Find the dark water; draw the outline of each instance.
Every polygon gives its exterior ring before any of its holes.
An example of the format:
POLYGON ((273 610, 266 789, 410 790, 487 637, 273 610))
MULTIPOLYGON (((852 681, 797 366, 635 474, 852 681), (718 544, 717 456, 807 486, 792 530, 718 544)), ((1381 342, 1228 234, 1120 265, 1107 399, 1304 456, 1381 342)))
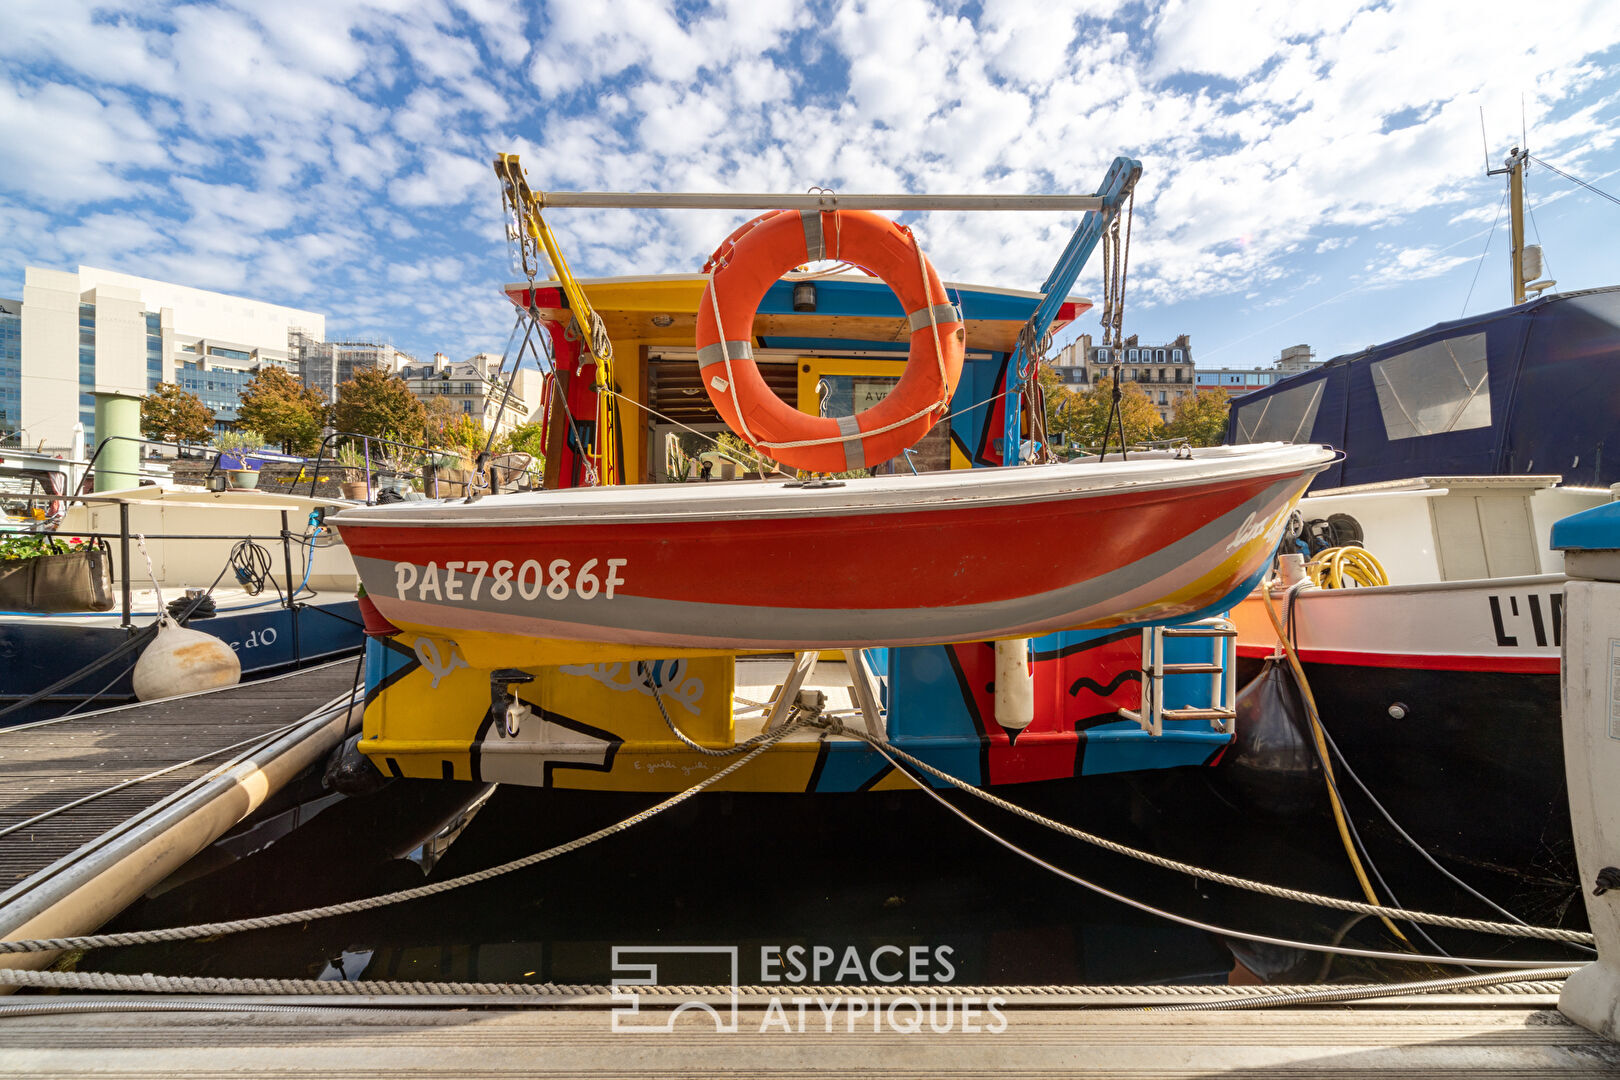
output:
MULTIPOLYGON (((701 795, 623 835, 490 882, 368 913, 206 941, 91 952, 78 961, 79 970, 316 978, 340 957, 349 978, 609 983, 615 946, 738 946, 742 983, 759 981, 761 948, 822 947, 842 964, 852 948, 862 968, 886 945, 885 966, 919 946, 926 976, 959 984, 1104 984, 1333 981, 1465 974, 1461 969, 1344 958, 1247 943, 1169 922, 1078 887, 991 843, 916 791, 838 795, 701 795)), ((176 877, 189 879, 135 905, 108 930, 166 926, 314 906, 440 880, 508 861, 612 823, 657 800, 640 796, 500 787, 429 874, 401 855, 461 808, 476 790, 470 785, 398 780, 375 795, 343 801, 264 850, 237 860, 210 851, 176 877)), ((1206 771, 1192 770, 1004 788, 1011 800, 1118 841, 1215 869, 1343 897, 1360 896, 1330 817, 1320 809, 1282 818, 1235 810, 1213 792, 1206 771)), ((1397 951, 1406 949, 1378 922, 1213 885, 1096 850, 953 793, 950 800, 1000 833, 1071 873, 1155 906, 1212 924, 1285 938, 1397 951)), ((1469 882, 1532 923, 1585 925, 1568 854, 1550 853, 1545 863, 1513 877, 1466 871, 1469 882)), ((1406 906, 1493 918, 1390 836, 1368 831, 1374 863, 1406 906)), ((1581 955, 1567 947, 1430 929, 1435 944, 1455 955, 1563 960, 1581 955)), ((662 956, 662 982, 725 982, 714 955, 662 956)), ((849 967, 840 981, 829 964, 822 981, 864 982, 849 967)))

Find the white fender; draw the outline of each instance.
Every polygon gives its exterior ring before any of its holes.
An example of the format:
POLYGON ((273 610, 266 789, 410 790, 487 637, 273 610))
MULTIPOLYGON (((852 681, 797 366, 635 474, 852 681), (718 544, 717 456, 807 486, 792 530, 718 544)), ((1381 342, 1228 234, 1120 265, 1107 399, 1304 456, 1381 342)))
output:
POLYGON ((240 681, 241 667, 236 653, 222 640, 209 634, 181 627, 165 614, 159 621, 157 636, 143 651, 134 669, 133 684, 138 700, 148 701, 215 688, 234 685, 240 681))
POLYGON ((1032 723, 1034 716, 1034 700, 1033 677, 1029 661, 1029 639, 995 641, 995 719, 998 725, 1010 731, 1022 731, 1032 723))

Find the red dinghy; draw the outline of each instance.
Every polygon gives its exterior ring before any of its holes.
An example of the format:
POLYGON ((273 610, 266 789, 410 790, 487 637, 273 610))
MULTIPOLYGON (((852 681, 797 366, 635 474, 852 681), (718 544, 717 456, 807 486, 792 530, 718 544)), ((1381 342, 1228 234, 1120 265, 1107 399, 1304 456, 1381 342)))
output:
MULTIPOLYGON (((1319 446, 1264 445, 1140 455, 1129 461, 966 469, 830 480, 618 486, 638 434, 621 428, 618 386, 649 381, 654 340, 693 332, 695 372, 723 423, 770 459, 815 472, 860 473, 914 446, 937 421, 988 415, 980 407, 1000 401, 1006 464, 1022 457, 1021 409, 1005 404, 1029 377, 1035 348, 1068 307, 1067 290, 1141 174, 1139 163, 1118 158, 1088 213, 1011 343, 986 318, 1002 301, 981 289, 945 286, 908 229, 852 204, 889 198, 802 196, 796 210, 771 210, 735 231, 707 261, 702 278, 668 281, 679 290, 701 282, 702 294, 680 304, 652 278, 601 284, 595 295, 619 297, 603 310, 568 270, 513 157, 496 162, 528 269, 537 273, 542 245, 558 277, 553 286, 519 288, 520 306, 549 325, 559 387, 591 365, 592 401, 552 397, 546 490, 449 503, 405 503, 346 511, 335 518, 379 614, 404 630, 452 637, 474 668, 711 653, 930 645, 1190 619, 1222 610, 1251 588, 1277 545, 1288 511, 1334 452, 1319 446), (768 382, 755 349, 772 353, 766 366, 812 373, 820 350, 846 351, 853 345, 906 350, 906 368, 887 389, 867 379, 854 415, 811 415, 812 390, 789 403, 768 382), (866 268, 878 276, 839 280, 818 274, 794 283, 791 314, 775 298, 783 272, 829 258, 866 268), (955 403, 966 364, 984 373, 984 359, 1002 366, 984 402, 955 403), (593 415, 594 453, 582 462, 579 418, 593 415), (637 346, 637 372, 615 365, 614 343, 637 346), (592 486, 563 485, 564 459, 569 459, 592 486), (993 347, 990 357, 966 359, 974 345, 993 347)), ((750 204, 754 197, 719 197, 709 202, 750 204)))
POLYGON ((1191 617, 1228 606, 1251 588, 1274 550, 1288 513, 1312 477, 1335 458, 1319 446, 1262 445, 1193 451, 1193 456, 1146 455, 1124 462, 1031 466, 833 481, 829 486, 766 482, 572 489, 487 497, 472 503, 404 503, 349 510, 335 518, 377 610, 402 629, 453 634, 477 667, 482 656, 506 663, 517 638, 541 643, 551 664, 593 657, 923 644, 1029 636, 1061 629, 1108 627, 1191 617))

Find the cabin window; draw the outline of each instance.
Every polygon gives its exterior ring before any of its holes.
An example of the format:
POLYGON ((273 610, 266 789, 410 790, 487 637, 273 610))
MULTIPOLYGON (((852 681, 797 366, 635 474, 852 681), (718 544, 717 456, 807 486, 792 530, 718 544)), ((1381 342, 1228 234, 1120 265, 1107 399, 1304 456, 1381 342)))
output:
POLYGON ((1435 342, 1370 364, 1387 438, 1391 441, 1455 431, 1489 427, 1491 422, 1485 333, 1478 333, 1435 342))
POLYGON ((1238 443, 1271 442, 1275 441, 1292 443, 1308 441, 1314 425, 1326 379, 1319 379, 1310 383, 1270 395, 1239 407, 1234 416, 1238 443))

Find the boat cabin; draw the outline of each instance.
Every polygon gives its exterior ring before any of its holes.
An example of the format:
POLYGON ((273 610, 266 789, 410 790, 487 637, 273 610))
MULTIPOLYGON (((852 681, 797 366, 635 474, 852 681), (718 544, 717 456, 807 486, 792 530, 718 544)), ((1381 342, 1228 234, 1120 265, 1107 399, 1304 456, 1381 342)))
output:
MULTIPOLYGON (((769 288, 752 328, 753 356, 768 386, 786 403, 812 415, 843 416, 871 407, 897 384, 906 364, 910 330, 899 300, 883 281, 860 272, 829 275, 795 274, 769 288)), ((581 285, 613 344, 625 483, 657 483, 682 480, 691 472, 671 444, 684 430, 715 436, 728 430, 701 383, 695 343, 696 314, 708 279, 700 274, 580 280, 581 285)), ((1007 362, 1042 296, 1038 292, 945 283, 967 322, 967 349, 963 372, 953 399, 950 425, 937 425, 911 449, 874 470, 881 473, 1000 465, 1007 362)), ((505 291, 516 306, 533 309, 550 334, 557 369, 567 377, 585 356, 566 393, 575 430, 560 466, 559 486, 579 486, 584 465, 570 449, 576 440, 589 447, 594 437, 593 365, 570 330, 573 319, 560 286, 513 283, 505 291)), ((1054 330, 1092 308, 1091 300, 1072 295, 1061 305, 1054 330)))

